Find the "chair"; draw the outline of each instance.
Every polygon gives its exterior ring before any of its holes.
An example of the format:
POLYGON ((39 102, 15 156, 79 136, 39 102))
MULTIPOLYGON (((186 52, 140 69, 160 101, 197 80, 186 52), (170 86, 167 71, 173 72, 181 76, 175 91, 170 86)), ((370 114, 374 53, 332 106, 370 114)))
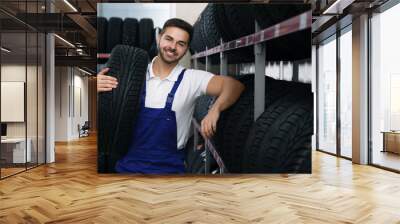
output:
POLYGON ((90 124, 89 126, 89 121, 85 121, 84 125, 80 126, 78 123, 78 128, 79 138, 83 137, 87 137, 89 134, 90 124))

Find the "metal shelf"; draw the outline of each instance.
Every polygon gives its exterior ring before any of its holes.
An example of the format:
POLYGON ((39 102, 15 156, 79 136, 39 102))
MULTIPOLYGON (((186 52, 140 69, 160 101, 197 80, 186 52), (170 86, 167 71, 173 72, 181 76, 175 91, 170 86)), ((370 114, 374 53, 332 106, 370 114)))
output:
MULTIPOLYGON (((210 71, 210 60, 208 56, 219 53, 220 55, 220 75, 227 75, 228 62, 227 60, 226 51, 250 46, 254 46, 255 64, 254 91, 254 121, 264 112, 265 104, 265 71, 266 61, 265 63, 266 51, 265 42, 274 39, 293 33, 309 28, 311 28, 312 20, 312 11, 310 10, 267 28, 261 30, 257 22, 255 20, 255 33, 224 43, 221 38, 221 44, 210 49, 206 48, 206 50, 202 52, 196 52, 191 58, 195 69, 199 68, 198 58, 202 58, 205 57, 205 70, 210 71)), ((206 168, 205 170, 206 174, 209 173, 210 162, 210 153, 217 162, 220 169, 220 173, 224 173, 228 172, 225 165, 211 141, 207 140, 205 142, 206 157, 205 164, 206 168)), ((195 140, 194 145, 196 146, 198 142, 198 132, 200 132, 199 124, 193 118, 195 140)))
POLYGON ((199 52, 193 55, 192 58, 193 59, 204 57, 226 51, 240 48, 254 45, 268 41, 274 39, 296 32, 309 28, 311 28, 312 17, 311 10, 310 10, 279 23, 265 29, 259 30, 252 34, 245 36, 239 38, 219 45, 215 47, 208 49, 202 52, 199 52))
POLYGON ((227 62, 226 51, 250 46, 254 46, 255 61, 254 96, 254 121, 264 112, 265 104, 265 59, 266 51, 265 42, 274 39, 309 28, 311 28, 312 20, 312 11, 310 10, 269 27, 261 30, 256 20, 255 23, 255 33, 224 43, 221 40, 221 44, 210 49, 206 49, 205 51, 196 53, 191 57, 193 61, 194 68, 198 70, 198 58, 205 57, 205 70, 209 72, 210 66, 209 56, 215 54, 219 53, 221 58, 220 65, 220 75, 227 75, 227 70, 228 64, 227 62))

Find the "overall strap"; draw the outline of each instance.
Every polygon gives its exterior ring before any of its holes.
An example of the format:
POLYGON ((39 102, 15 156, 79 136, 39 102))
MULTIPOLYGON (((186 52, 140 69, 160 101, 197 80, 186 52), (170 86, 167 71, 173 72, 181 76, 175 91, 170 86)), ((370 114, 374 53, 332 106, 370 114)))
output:
POLYGON ((167 109, 171 110, 174 99, 175 94, 182 80, 186 69, 183 69, 173 87, 167 97, 167 99, 165 109, 167 109))

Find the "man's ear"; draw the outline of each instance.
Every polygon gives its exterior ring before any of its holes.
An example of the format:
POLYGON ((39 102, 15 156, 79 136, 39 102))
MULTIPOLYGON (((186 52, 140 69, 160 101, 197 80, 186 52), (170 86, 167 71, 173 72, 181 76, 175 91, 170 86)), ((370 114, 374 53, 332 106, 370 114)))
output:
POLYGON ((157 32, 156 33, 156 39, 157 47, 159 44, 160 40, 163 33, 163 31, 158 28, 156 28, 157 32))
POLYGON ((156 42, 157 50, 159 50, 160 38, 161 40, 162 33, 156 33, 156 42))
POLYGON ((156 40, 158 45, 159 45, 161 35, 160 34, 156 36, 156 40))

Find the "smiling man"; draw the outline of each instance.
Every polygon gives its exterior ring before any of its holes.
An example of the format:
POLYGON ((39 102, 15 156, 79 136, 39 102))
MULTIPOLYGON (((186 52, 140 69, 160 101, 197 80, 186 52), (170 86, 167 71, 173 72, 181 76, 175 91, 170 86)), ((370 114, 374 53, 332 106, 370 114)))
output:
MULTIPOLYGON (((184 159, 184 147, 189 137, 189 131, 196 99, 202 95, 217 96, 216 100, 208 113, 201 122, 201 133, 206 138, 212 137, 216 131, 217 123, 221 112, 229 107, 238 99, 245 87, 239 82, 232 78, 213 74, 202 70, 187 69, 177 64, 188 51, 193 32, 193 27, 182 19, 174 18, 167 21, 164 25, 158 41, 159 53, 148 66, 146 77, 146 84, 141 97, 141 108, 134 131, 134 135, 127 154, 116 163, 115 171, 122 173, 167 174, 185 172, 184 159)), ((111 76, 105 75, 109 69, 105 68, 97 76, 97 92, 110 91, 118 86, 118 80, 111 76)))

